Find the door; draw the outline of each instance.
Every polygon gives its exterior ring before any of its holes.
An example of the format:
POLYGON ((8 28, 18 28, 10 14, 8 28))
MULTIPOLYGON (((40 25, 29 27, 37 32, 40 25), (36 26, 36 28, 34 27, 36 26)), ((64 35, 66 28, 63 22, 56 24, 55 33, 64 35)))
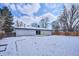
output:
POLYGON ((37 30, 36 33, 36 35, 40 35, 40 30, 37 30))

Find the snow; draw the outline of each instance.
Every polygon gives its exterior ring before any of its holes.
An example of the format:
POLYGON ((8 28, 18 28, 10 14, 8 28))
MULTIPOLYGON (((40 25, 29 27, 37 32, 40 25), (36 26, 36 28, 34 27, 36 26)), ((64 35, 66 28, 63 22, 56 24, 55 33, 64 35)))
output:
MULTIPOLYGON (((0 41, 0 45, 3 44, 8 44, 7 47, 6 51, 0 52, 0 55, 9 55, 7 56, 11 55, 12 57, 12 55, 25 56, 49 56, 54 55, 52 56, 56 55, 54 56, 59 55, 57 56, 69 55, 67 56, 75 55, 73 56, 77 55, 75 56, 79 55, 79 37, 77 36, 58 36, 55 35, 51 36, 29 36, 15 37, 5 38, 1 40, 0 41)), ((4 50, 4 47, 3 48, 4 50)))
POLYGON ((52 31, 52 29, 46 28, 42 28, 30 27, 25 27, 27 28, 21 27, 15 27, 15 29, 25 29, 36 30, 47 30, 52 31))

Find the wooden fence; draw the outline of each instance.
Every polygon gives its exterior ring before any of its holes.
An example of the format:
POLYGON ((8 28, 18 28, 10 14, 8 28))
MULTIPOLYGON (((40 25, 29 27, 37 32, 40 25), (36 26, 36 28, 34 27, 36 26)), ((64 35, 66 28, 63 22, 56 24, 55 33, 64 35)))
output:
POLYGON ((5 32, 4 31, 0 31, 0 39, 1 39, 5 36, 5 32))
POLYGON ((4 37, 12 37, 16 36, 16 33, 14 32, 10 33, 12 32, 6 33, 4 31, 0 31, 0 39, 2 39, 4 37))
POLYGON ((54 32, 51 34, 56 35, 61 35, 72 36, 79 36, 79 32, 54 32))
MULTIPOLYGON (((79 36, 79 32, 52 32, 52 35, 60 35, 73 36, 79 36)), ((11 33, 5 33, 4 31, 0 31, 0 39, 4 37, 11 37, 16 36, 16 33, 15 32, 11 33)))

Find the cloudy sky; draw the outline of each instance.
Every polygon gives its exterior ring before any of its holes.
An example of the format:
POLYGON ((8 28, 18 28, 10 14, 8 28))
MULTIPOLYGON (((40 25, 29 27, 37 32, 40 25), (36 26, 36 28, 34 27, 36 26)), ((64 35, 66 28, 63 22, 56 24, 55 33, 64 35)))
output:
POLYGON ((35 21, 38 22, 42 16, 45 17, 43 16, 47 16, 52 19, 49 20, 52 21, 56 20, 56 18, 63 10, 63 4, 47 3, 32 3, 34 4, 30 3, 12 3, 6 4, 2 3, 1 5, 0 3, 0 8, 4 7, 2 6, 6 6, 11 10, 13 17, 14 15, 14 20, 18 20, 21 21, 19 20, 26 22, 24 23, 29 22, 26 24, 29 24, 34 21, 35 23, 35 21))

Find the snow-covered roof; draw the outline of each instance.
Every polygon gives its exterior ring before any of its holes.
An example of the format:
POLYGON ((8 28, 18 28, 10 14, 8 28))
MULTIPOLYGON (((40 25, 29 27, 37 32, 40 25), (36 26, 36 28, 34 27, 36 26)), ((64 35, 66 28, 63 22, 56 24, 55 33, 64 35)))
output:
POLYGON ((48 31, 52 31, 52 29, 43 28, 39 28, 29 27, 24 28, 22 27, 18 27, 14 29, 19 29, 30 30, 43 30, 48 31))

